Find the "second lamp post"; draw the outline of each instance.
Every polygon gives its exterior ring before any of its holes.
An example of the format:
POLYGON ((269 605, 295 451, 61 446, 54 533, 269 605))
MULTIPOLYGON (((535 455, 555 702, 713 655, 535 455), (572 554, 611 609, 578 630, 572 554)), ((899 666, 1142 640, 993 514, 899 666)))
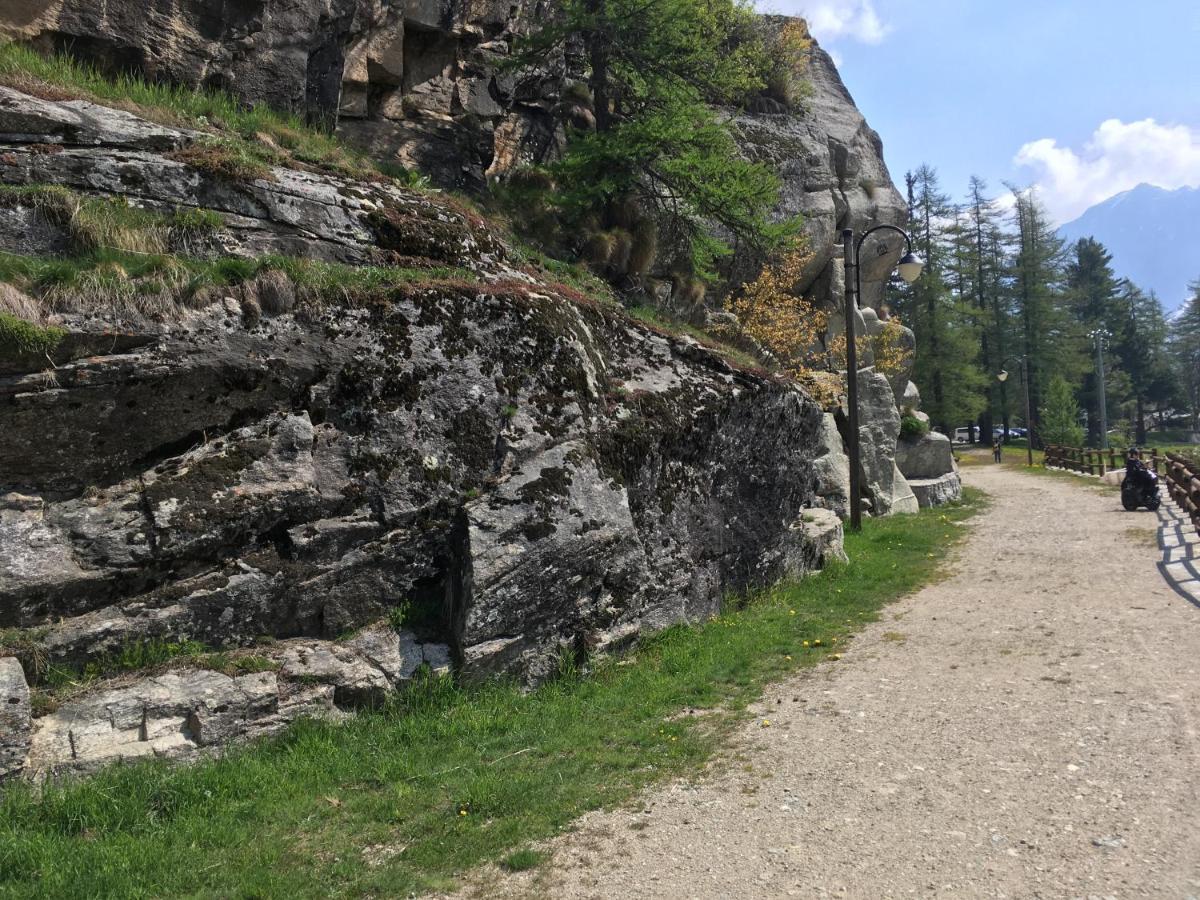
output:
POLYGON ((867 230, 855 241, 853 229, 842 230, 845 279, 845 300, 844 305, 846 344, 848 425, 848 441, 850 504, 850 525, 853 530, 861 529, 862 488, 860 466, 861 455, 859 426, 856 337, 856 315, 861 288, 861 276, 859 254, 864 241, 873 233, 883 230, 893 231, 903 237, 906 243, 906 253, 898 263, 899 274, 908 283, 913 283, 919 276, 924 266, 923 261, 913 253, 911 240, 908 234, 897 226, 882 224, 867 230))

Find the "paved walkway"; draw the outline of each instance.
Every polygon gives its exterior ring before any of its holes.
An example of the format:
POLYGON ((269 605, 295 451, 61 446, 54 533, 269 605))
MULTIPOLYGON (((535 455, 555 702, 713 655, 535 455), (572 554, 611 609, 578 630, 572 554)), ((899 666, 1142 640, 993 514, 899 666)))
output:
POLYGON ((955 575, 893 606, 851 645, 845 657, 770 689, 759 710, 773 725, 748 724, 728 758, 697 782, 668 785, 644 797, 635 808, 586 816, 577 831, 551 845, 554 861, 528 873, 479 872, 465 891, 479 897, 623 898, 922 897, 1200 897, 1200 610, 1165 580, 1162 569, 1194 574, 1195 555, 1172 544, 1171 513, 1124 513, 1116 493, 1061 478, 1032 476, 1010 467, 964 469, 965 479, 994 497, 953 564, 955 575), (1162 564, 1160 540, 1170 546, 1171 559, 1162 564))

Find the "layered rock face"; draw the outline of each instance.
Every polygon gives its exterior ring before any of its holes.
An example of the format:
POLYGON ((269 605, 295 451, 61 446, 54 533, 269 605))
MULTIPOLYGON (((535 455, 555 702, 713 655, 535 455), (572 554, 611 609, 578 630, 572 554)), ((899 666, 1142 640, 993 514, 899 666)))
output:
MULTIPOLYGON (((174 158, 195 137, 79 101, 54 102, 7 90, 0 97, 0 182, 66 185, 150 208, 182 203, 217 211, 224 218, 205 253, 233 255, 299 248, 342 262, 455 263, 463 275, 423 277, 341 302, 307 300, 276 271, 146 319, 81 299, 54 321, 67 334, 49 356, 10 351, 0 356, 0 627, 27 670, 2 662, 0 687, 7 702, 0 772, 88 768, 121 756, 188 754, 279 728, 296 716, 372 702, 424 671, 458 666, 468 679, 508 674, 533 684, 554 672, 561 657, 616 649, 645 632, 716 613, 727 593, 811 570, 840 549, 836 465, 822 411, 794 386, 733 366, 693 341, 663 336, 508 261, 507 249, 478 222, 429 195, 284 168, 236 186, 174 158), (222 652, 97 684, 29 721, 26 682, 53 666, 87 667, 141 646, 177 646, 186 640, 222 652)), ((54 244, 62 223, 17 197, 10 210, 37 228, 0 233, 0 249, 25 253, 31 232, 54 244)))

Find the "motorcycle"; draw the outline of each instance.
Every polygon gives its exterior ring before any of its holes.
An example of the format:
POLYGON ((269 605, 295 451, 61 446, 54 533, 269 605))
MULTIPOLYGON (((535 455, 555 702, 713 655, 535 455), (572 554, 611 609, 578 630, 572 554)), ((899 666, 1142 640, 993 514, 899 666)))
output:
POLYGON ((1128 472, 1121 484, 1121 499, 1124 509, 1128 511, 1136 511, 1141 505, 1152 511, 1156 511, 1162 502, 1159 493, 1159 476, 1154 472, 1148 469, 1143 469, 1144 477, 1140 479, 1130 478, 1128 472))

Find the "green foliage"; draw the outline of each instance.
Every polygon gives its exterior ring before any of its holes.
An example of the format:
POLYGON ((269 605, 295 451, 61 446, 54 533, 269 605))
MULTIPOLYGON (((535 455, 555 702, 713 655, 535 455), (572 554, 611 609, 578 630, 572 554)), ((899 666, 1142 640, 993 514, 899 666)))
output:
POLYGON ((188 640, 177 641, 157 639, 151 639, 129 643, 113 652, 89 661, 80 668, 58 665, 49 666, 41 683, 56 691, 79 686, 104 678, 123 673, 152 669, 180 659, 200 659, 208 652, 208 648, 200 642, 188 640))
POLYGON ((900 437, 906 440, 913 441, 919 440, 929 432, 929 425, 924 421, 911 414, 907 413, 901 416, 900 431, 900 437))
POLYGON ((1044 403, 1040 410, 1041 424, 1041 437, 1044 443, 1075 447, 1082 447, 1085 433, 1079 423, 1080 411, 1071 385, 1059 375, 1053 375, 1046 388, 1044 403))
POLYGON ((516 65, 541 65, 575 39, 582 44, 588 67, 587 91, 566 101, 575 109, 584 107, 596 126, 572 131, 563 158, 547 167, 555 187, 550 200, 565 221, 581 229, 589 217, 609 215, 614 205, 634 201, 653 216, 670 222, 669 230, 687 246, 696 272, 711 274, 715 260, 730 250, 725 242, 710 236, 713 221, 741 240, 766 251, 797 231, 797 222, 771 223, 768 215, 778 196, 778 178, 766 167, 740 158, 728 122, 713 111, 712 105, 733 104, 762 89, 771 64, 750 5, 731 0, 565 0, 553 21, 525 40, 515 57, 516 65))
POLYGON ((509 683, 462 687, 449 679, 427 678, 387 708, 362 714, 346 722, 304 721, 284 735, 181 768, 159 760, 113 767, 83 781, 50 781, 42 787, 14 784, 0 792, 0 898, 260 896, 264 897, 395 896, 449 888, 455 874, 484 861, 501 859, 554 835, 585 811, 620 804, 651 783, 697 772, 743 717, 765 683, 824 660, 862 624, 876 619, 882 606, 932 579, 972 508, 968 505, 864 522, 864 530, 845 538, 851 562, 755 595, 740 608, 693 627, 675 627, 647 640, 627 660, 599 662, 588 678, 556 681, 528 693, 509 683), (711 710, 708 716, 681 715, 685 710, 711 710), (384 848, 383 864, 367 848, 384 848))
POLYGON ((1184 397, 1184 404, 1189 412, 1190 432, 1200 431, 1200 279, 1191 285, 1192 296, 1170 324, 1170 355, 1179 379, 1180 389, 1184 397))
POLYGON ((196 143, 170 153, 168 157, 213 177, 241 184, 247 184, 256 180, 272 180, 271 167, 283 163, 280 155, 264 147, 237 140, 223 139, 212 139, 196 143))

